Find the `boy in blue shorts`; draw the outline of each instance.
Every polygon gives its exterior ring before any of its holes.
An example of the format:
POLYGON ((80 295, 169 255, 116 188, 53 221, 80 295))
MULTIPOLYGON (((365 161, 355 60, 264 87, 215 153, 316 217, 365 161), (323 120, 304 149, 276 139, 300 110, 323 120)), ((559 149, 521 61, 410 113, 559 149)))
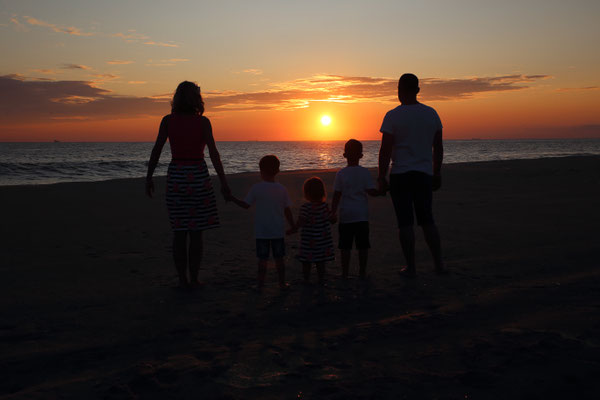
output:
POLYGON ((273 155, 268 155, 261 158, 259 165, 262 182, 253 185, 243 201, 232 196, 231 200, 240 207, 246 209, 255 204, 255 226, 256 248, 258 260, 258 289, 262 288, 264 284, 269 256, 272 251, 278 273, 280 289, 290 286, 285 282, 285 266, 284 262, 285 250, 284 236, 285 232, 285 218, 293 229, 295 225, 290 207, 291 203, 288 193, 285 187, 275 181, 275 177, 279 171, 280 163, 277 157, 273 155))
POLYGON ((342 278, 348 277, 351 252, 354 242, 358 250, 359 260, 359 277, 365 280, 368 255, 368 251, 370 247, 369 234, 369 223, 368 200, 367 195, 376 196, 380 193, 375 188, 375 184, 368 169, 359 165, 359 161, 362 156, 362 144, 359 140, 350 139, 344 146, 344 156, 347 160, 347 166, 336 173, 334 184, 334 193, 332 203, 332 215, 336 215, 339 205, 339 249, 341 250, 342 278))

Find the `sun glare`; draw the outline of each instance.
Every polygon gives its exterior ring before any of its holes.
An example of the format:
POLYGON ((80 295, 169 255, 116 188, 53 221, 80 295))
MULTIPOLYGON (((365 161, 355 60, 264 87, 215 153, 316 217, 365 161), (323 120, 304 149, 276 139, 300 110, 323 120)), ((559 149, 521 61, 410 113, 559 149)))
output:
POLYGON ((328 116, 326 115, 322 117, 321 120, 322 125, 326 126, 330 125, 331 121, 331 118, 328 116))

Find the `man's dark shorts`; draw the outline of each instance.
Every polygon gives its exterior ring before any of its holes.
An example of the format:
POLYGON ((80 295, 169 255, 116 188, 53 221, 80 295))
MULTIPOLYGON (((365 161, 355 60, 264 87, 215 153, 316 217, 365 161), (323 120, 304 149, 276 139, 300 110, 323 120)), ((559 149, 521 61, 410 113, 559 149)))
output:
POLYGON ((285 255, 285 243, 283 237, 278 239, 256 239, 256 249, 257 257, 261 260, 266 260, 269 258, 270 250, 272 250, 273 257, 274 259, 283 258, 285 255))
POLYGON ((405 173, 390 175, 390 191, 399 227, 411 226, 414 224, 413 209, 416 216, 418 225, 430 225, 434 224, 432 212, 432 177, 426 173, 415 171, 410 171, 405 173))
POLYGON ((353 246, 354 241, 357 249, 370 249, 369 232, 369 225, 368 221, 359 221, 361 222, 345 223, 341 223, 338 225, 339 229, 339 249, 346 250, 350 250, 353 246))

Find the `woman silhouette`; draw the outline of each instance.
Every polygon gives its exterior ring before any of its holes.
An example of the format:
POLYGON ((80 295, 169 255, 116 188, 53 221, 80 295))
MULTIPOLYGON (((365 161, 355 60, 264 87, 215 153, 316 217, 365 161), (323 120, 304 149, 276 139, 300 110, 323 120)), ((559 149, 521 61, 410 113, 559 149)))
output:
POLYGON ((154 191, 152 176, 167 138, 170 143, 172 158, 168 168, 166 195, 166 200, 173 236, 173 256, 181 288, 199 287, 198 274, 203 252, 202 230, 219 227, 219 222, 216 201, 204 156, 204 147, 208 147, 210 158, 221 183, 221 192, 227 200, 231 195, 217 148, 213 137, 211 124, 208 118, 203 116, 204 106, 199 86, 192 82, 184 81, 178 85, 172 100, 171 114, 162 118, 157 138, 150 157, 146 181, 146 194, 151 198, 154 191), (187 273, 189 267, 189 280, 187 273))

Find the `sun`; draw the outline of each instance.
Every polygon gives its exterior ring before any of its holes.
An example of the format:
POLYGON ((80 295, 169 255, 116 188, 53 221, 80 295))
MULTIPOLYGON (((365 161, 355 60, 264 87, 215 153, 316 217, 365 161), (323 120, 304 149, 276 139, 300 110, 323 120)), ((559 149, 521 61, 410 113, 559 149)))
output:
POLYGON ((327 115, 324 115, 321 119, 321 124, 325 126, 326 126, 330 125, 332 120, 330 119, 332 118, 327 115))

